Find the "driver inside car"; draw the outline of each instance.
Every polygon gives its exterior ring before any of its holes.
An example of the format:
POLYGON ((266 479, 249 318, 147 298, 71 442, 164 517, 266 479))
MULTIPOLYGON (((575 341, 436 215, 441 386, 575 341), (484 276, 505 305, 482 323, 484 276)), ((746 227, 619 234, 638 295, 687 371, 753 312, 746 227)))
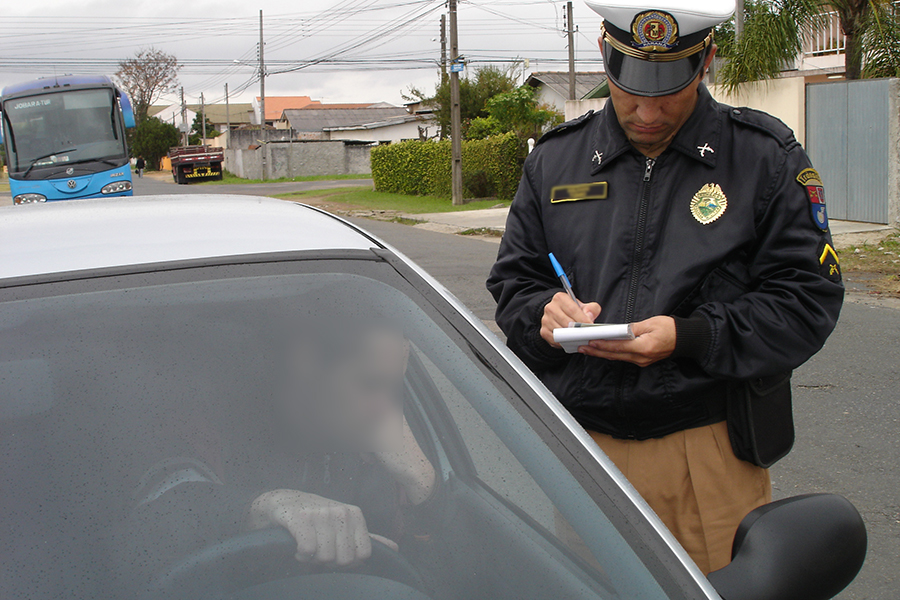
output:
POLYGON ((314 568, 354 567, 370 557, 373 538, 395 550, 406 539, 428 539, 425 523, 431 523, 438 483, 435 471, 414 437, 403 414, 403 386, 410 348, 399 326, 379 317, 337 317, 320 311, 269 337, 283 341, 271 345, 262 363, 276 364, 263 399, 237 401, 224 410, 182 411, 176 445, 180 450, 149 469, 139 482, 134 509, 124 530, 133 550, 118 557, 121 573, 137 570, 147 576, 159 573, 194 551, 248 531, 280 526, 290 532, 297 544, 295 560, 314 568))
MULTIPOLYGON (((277 409, 288 445, 291 455, 301 455, 311 450, 324 456, 322 479, 337 477, 331 464, 332 452, 358 454, 362 465, 369 463, 375 471, 384 471, 399 488, 408 503, 415 507, 430 499, 435 487, 435 472, 417 443, 402 413, 402 388, 410 345, 397 330, 376 325, 367 328, 354 344, 347 344, 347 353, 322 353, 322 344, 297 343, 289 352, 287 359, 291 369, 276 397, 277 409)), ((298 489, 275 489, 259 495, 250 505, 247 521, 250 530, 281 525, 292 534, 298 544, 297 561, 348 566, 367 559, 371 552, 370 538, 375 538, 396 550, 396 542, 368 530, 363 511, 357 506, 298 489)))

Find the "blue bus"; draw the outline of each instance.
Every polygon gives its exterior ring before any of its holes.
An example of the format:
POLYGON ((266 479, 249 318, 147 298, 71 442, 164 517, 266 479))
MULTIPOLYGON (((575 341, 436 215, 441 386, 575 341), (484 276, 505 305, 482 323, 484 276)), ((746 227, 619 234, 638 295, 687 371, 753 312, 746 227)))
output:
POLYGON ((130 100, 106 76, 59 76, 8 86, 0 92, 0 108, 2 115, 0 138, 5 147, 11 193, 15 204, 20 204, 82 198, 132 195, 132 177, 124 129, 136 126, 130 100))

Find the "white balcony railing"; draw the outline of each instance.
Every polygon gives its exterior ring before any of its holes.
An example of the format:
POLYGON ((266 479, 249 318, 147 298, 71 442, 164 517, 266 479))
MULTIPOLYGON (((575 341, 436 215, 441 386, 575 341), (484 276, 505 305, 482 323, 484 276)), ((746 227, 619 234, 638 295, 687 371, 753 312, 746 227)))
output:
POLYGON ((846 42, 845 37, 841 30, 839 18, 837 12, 829 12, 824 15, 825 21, 822 27, 817 31, 808 36, 804 41, 802 52, 804 56, 820 56, 834 54, 843 54, 845 51, 845 46, 846 42))

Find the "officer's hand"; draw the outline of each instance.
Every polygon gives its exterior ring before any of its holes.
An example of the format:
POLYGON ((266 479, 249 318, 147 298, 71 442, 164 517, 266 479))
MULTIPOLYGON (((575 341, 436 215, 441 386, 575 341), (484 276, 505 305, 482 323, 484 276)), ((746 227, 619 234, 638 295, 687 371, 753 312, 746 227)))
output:
POLYGON ((549 344, 556 349, 562 346, 553 341, 553 329, 568 327, 570 322, 591 323, 599 316, 601 309, 600 305, 595 302, 584 304, 580 307, 564 292, 557 292, 545 307, 541 323, 540 336, 549 344))
POLYGON ((631 325, 636 338, 632 340, 625 341, 619 340, 593 340, 589 345, 580 347, 579 351, 587 355, 605 359, 630 362, 639 366, 644 367, 669 357, 675 349, 676 331, 674 319, 668 316, 657 316, 631 325))

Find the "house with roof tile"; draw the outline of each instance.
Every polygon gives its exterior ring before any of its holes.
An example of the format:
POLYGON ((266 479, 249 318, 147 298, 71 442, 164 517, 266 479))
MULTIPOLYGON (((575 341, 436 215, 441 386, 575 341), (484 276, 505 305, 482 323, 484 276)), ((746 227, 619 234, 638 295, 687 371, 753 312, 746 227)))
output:
MULTIPOLYGON (((526 79, 525 84, 535 89, 535 98, 541 103, 549 105, 561 112, 565 112, 567 101, 569 97, 569 72, 534 72, 526 79)), ((607 78, 605 72, 576 72, 576 100, 582 100, 588 98, 596 97, 597 89, 601 90, 606 83, 607 78)))
MULTIPOLYGON (((277 124, 285 110, 290 109, 298 109, 321 104, 319 100, 313 100, 308 96, 266 96, 265 101, 265 122, 267 126, 278 126, 277 124)), ((260 124, 260 97, 255 97, 252 102, 254 118, 254 124, 260 124)))
POLYGON ((435 137, 439 132, 438 126, 430 114, 412 114, 407 108, 395 106, 385 103, 372 104, 327 104, 311 105, 304 108, 284 110, 281 121, 294 132, 294 139, 305 140, 340 140, 362 142, 389 143, 412 139, 425 139, 435 137))

